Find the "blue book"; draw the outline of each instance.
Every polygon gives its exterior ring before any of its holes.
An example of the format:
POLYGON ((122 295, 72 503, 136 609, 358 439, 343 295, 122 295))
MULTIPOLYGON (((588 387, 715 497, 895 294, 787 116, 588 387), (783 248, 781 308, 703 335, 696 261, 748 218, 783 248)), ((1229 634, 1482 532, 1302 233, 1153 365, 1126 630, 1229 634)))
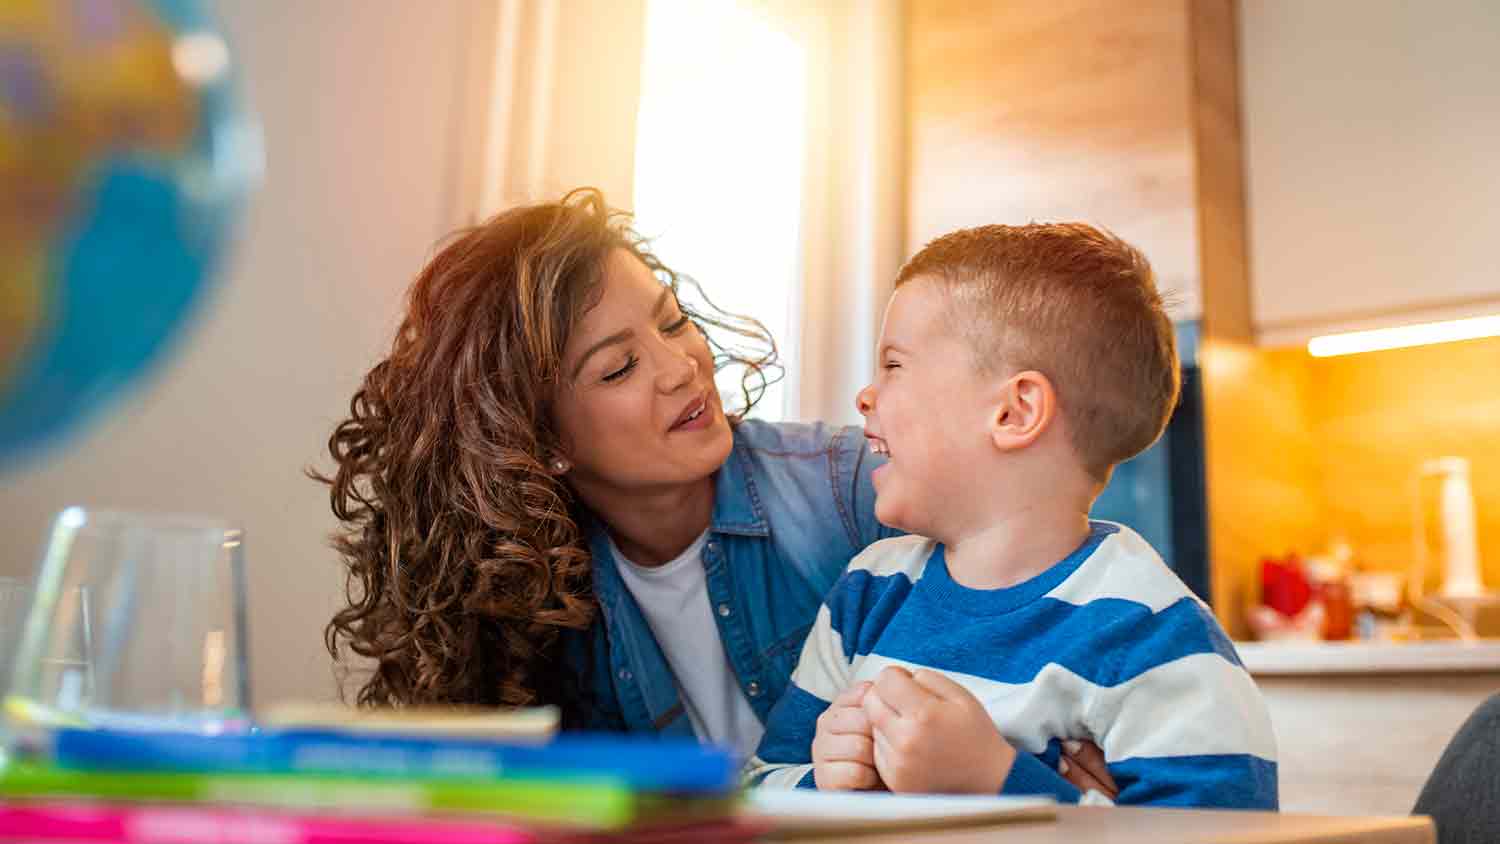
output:
POLYGON ((351 775, 421 779, 483 780, 505 778, 610 781, 638 791, 695 794, 723 794, 738 786, 739 762, 729 750, 682 739, 669 740, 614 734, 565 733, 543 744, 470 739, 359 735, 327 730, 296 729, 215 735, 170 731, 117 730, 62 727, 52 731, 49 749, 53 765, 65 769, 155 772, 351 775))

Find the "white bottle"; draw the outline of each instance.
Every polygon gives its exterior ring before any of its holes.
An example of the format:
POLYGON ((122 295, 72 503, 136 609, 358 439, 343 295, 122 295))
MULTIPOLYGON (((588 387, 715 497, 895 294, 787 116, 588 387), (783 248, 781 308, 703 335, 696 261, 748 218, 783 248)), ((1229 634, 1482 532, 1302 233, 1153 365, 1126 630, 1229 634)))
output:
POLYGON ((1421 467, 1421 474, 1441 477, 1439 516, 1443 547, 1441 596, 1448 598, 1476 598, 1486 594, 1480 575, 1475 507, 1471 490, 1469 461, 1461 457, 1444 457, 1424 462, 1421 467))

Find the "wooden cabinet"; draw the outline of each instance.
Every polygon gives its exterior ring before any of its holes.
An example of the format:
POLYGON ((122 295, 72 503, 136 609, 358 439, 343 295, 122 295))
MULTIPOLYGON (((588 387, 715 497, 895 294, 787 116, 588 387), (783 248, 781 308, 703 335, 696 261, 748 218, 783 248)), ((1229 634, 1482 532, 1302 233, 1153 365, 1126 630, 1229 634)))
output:
POLYGON ((1295 343, 1319 333, 1500 312, 1500 275, 1494 253, 1500 222, 1500 5, 1490 0, 1449 0, 1435 5, 1392 0, 1255 0, 1240 7, 1240 51, 1253 315, 1258 339, 1265 344, 1295 343))
POLYGON ((1213 604, 1229 630, 1240 633, 1243 586, 1263 552, 1263 537, 1300 537, 1313 522, 1295 497, 1305 477, 1287 458, 1288 439, 1267 434, 1268 425, 1291 428, 1288 418, 1265 415, 1263 371, 1254 354, 1246 264, 1235 0, 1017 0, 982 5, 952 0, 924 0, 907 6, 908 253, 947 229, 987 223, 1080 218, 1110 228, 1146 251, 1168 293, 1177 299, 1173 317, 1200 320, 1198 360, 1203 376, 1204 448, 1213 604))
POLYGON ((1124 4, 1109 0, 1032 0, 985 4, 925 1, 908 5, 907 91, 909 131, 907 254, 952 229, 982 224, 1081 219, 1110 229, 1144 250, 1174 302, 1174 318, 1196 319, 1203 311, 1195 99, 1192 8, 1185 0, 1146 0, 1124 4))

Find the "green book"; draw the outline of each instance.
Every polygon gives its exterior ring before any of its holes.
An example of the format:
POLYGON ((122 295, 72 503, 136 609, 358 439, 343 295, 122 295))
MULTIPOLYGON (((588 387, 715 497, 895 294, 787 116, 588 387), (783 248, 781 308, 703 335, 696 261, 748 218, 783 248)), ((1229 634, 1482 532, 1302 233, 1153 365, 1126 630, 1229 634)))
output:
POLYGON ((355 814, 416 815, 463 813, 504 817, 528 823, 611 829, 647 824, 723 818, 732 811, 733 799, 719 796, 683 798, 638 792, 611 780, 544 781, 504 779, 474 780, 398 780, 339 776, 88 771, 62 769, 35 763, 13 763, 0 770, 0 798, 88 798, 111 801, 188 803, 331 811, 355 814))

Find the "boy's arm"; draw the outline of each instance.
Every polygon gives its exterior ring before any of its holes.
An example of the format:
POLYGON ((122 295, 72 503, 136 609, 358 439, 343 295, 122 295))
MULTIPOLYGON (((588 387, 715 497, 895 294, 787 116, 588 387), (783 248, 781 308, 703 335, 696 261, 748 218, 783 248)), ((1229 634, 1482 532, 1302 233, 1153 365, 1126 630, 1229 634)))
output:
POLYGON ((1239 662, 1231 644, 1207 610, 1188 597, 1119 633, 1135 640, 1122 648, 1112 683, 1100 690, 1087 719, 1107 760, 1109 772, 1119 786, 1118 804, 1274 810, 1279 806, 1275 741, 1267 708, 1252 679, 1239 662))
MULTIPOLYGON (((834 630, 829 606, 826 602, 819 611, 785 695, 775 704, 768 718, 766 731, 755 755, 746 765, 745 776, 747 784, 786 788, 797 787, 814 788, 812 745, 816 733, 818 719, 842 690, 848 687, 852 672, 839 632, 834 630)), ((839 580, 829 598, 835 602, 845 589, 847 577, 839 580)))

